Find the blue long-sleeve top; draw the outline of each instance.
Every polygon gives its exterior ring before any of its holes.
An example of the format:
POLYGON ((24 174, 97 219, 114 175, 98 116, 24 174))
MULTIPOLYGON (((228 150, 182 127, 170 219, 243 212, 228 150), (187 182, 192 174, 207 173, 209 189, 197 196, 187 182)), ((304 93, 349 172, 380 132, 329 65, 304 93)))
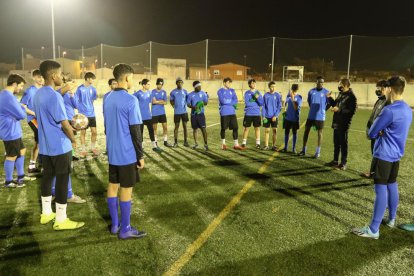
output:
POLYGON ((373 156, 384 161, 393 162, 399 161, 404 154, 406 139, 407 141, 408 133, 412 120, 412 110, 403 100, 399 100, 383 108, 379 116, 375 120, 373 124, 369 130, 368 134, 371 139, 376 139, 374 147, 373 156))
POLYGON ((13 93, 7 90, 0 91, 0 140, 7 141, 15 140, 22 137, 22 130, 21 126, 20 121, 26 118, 26 114, 25 109, 21 105, 13 94, 13 93))
POLYGON ((262 116, 266 118, 269 118, 278 117, 281 111, 282 107, 282 102, 280 93, 276 92, 272 93, 268 92, 266 92, 263 98, 263 102, 264 102, 262 110, 262 116))
POLYGON ((224 88, 220 88, 217 93, 219 102, 220 117, 221 116, 234 115, 236 114, 234 106, 238 103, 238 99, 235 90, 231 88, 228 89, 224 88))
POLYGON ((262 94, 257 90, 253 91, 251 90, 247 90, 244 95, 245 107, 244 111, 246 116, 260 116, 261 114, 261 106, 263 106, 264 102, 262 94))

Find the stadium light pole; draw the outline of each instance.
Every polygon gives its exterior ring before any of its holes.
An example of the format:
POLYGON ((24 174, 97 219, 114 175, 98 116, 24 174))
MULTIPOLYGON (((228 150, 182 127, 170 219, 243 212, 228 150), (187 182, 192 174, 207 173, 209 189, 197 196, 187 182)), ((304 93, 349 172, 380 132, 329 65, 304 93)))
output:
POLYGON ((65 57, 65 55, 68 53, 65 51, 63 51, 62 56, 63 56, 62 65, 62 70, 64 74, 65 57))
POLYGON ((352 48, 353 36, 351 33, 350 38, 349 50, 348 61, 347 76, 348 80, 349 79, 350 71, 351 58, 352 48))
POLYGON ((56 58, 55 40, 55 34, 54 17, 54 0, 50 0, 51 6, 51 13, 52 29, 52 40, 53 56, 53 60, 57 59, 56 58))
POLYGON ((44 58, 44 51, 45 47, 43 46, 41 46, 41 58, 42 62, 44 58))

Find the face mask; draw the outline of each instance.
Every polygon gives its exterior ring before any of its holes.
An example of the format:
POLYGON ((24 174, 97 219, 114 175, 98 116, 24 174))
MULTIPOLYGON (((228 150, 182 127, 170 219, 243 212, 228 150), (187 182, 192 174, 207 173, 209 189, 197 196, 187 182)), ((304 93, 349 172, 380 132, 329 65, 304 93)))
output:
POLYGON ((343 92, 344 88, 342 86, 338 86, 338 91, 343 92))
POLYGON ((378 97, 382 96, 382 94, 381 90, 377 89, 375 92, 375 93, 378 97))

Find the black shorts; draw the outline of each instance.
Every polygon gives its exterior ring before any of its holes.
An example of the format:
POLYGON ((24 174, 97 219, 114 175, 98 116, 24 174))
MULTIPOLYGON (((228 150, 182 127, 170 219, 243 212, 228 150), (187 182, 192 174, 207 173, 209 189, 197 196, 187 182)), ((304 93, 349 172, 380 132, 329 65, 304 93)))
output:
POLYGON ((29 122, 28 123, 34 134, 34 139, 37 144, 39 140, 38 139, 38 130, 37 123, 36 119, 34 119, 29 122))
POLYGON ((289 129, 298 130, 299 128, 299 122, 290 121, 285 119, 284 122, 284 127, 285 129, 289 129))
POLYGON ((251 127, 251 126, 253 122, 253 127, 260 127, 261 125, 261 117, 259 116, 248 116, 246 115, 243 120, 243 126, 246 127, 251 127))
POLYGON ((206 122, 204 113, 200 114, 195 114, 191 115, 191 125, 193 129, 204 128, 206 128, 206 122))
POLYGON ((42 160, 42 164, 45 176, 46 175, 52 175, 54 176, 60 174, 70 174, 71 170, 72 155, 72 151, 59 155, 53 156, 41 155, 42 160))
POLYGON ((25 149, 25 147, 23 143, 22 138, 18 138, 18 139, 7 141, 3 141, 6 154, 7 157, 11 157, 20 156, 20 151, 23 149, 25 149))
POLYGON ((324 121, 318 120, 313 120, 307 119, 306 123, 306 127, 307 127, 311 128, 309 127, 315 126, 317 130, 320 130, 324 128, 324 121))
POLYGON ((272 121, 272 118, 267 118, 266 117, 267 121, 266 123, 263 123, 263 126, 266 128, 271 128, 269 127, 276 128, 278 127, 278 119, 277 117, 275 121, 272 121))
POLYGON ((143 125, 148 126, 148 125, 152 125, 153 123, 152 119, 147 119, 149 120, 143 120, 143 125))
POLYGON ((109 182, 114 184, 118 184, 119 183, 121 187, 126 188, 134 187, 136 183, 140 181, 140 178, 138 170, 137 165, 136 163, 131 163, 133 164, 118 166, 109 164, 109 182))
POLYGON ((232 130, 238 128, 238 124, 236 115, 234 114, 235 115, 231 115, 221 116, 220 119, 221 125, 221 129, 226 129, 228 128, 232 130))
POLYGON ((174 117, 174 123, 180 123, 180 120, 184 121, 182 122, 187 122, 189 121, 188 114, 189 113, 185 113, 181 114, 175 114, 174 117))
POLYGON ((96 129, 96 117, 87 117, 88 119, 88 126, 87 128, 91 127, 95 127, 96 129))
POLYGON ((164 113, 163 115, 153 116, 152 119, 153 124, 162 123, 166 123, 167 121, 166 115, 164 113))
POLYGON ((371 172, 373 172, 374 185, 375 184, 391 184, 396 182, 399 170, 399 161, 395 162, 390 162, 379 159, 374 157, 372 161, 371 168, 371 172))

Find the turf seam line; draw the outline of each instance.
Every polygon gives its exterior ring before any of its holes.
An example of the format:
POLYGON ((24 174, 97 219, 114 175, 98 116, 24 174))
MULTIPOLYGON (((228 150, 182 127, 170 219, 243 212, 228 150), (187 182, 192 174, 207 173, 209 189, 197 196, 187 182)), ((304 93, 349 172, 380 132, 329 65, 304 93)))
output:
MULTIPOLYGON (((249 191, 251 187, 255 184, 256 180, 250 179, 243 187, 230 201, 220 213, 214 219, 202 233, 198 237, 195 241, 192 242, 178 260, 177 259, 163 275, 178 275, 181 270, 191 259, 195 254, 203 245, 227 216, 240 201, 243 196, 249 191)), ((259 174, 263 174, 272 161, 279 155, 279 152, 275 152, 275 153, 271 155, 259 169, 258 172, 259 174)), ((301 128, 306 124, 304 123, 299 127, 301 128)))

